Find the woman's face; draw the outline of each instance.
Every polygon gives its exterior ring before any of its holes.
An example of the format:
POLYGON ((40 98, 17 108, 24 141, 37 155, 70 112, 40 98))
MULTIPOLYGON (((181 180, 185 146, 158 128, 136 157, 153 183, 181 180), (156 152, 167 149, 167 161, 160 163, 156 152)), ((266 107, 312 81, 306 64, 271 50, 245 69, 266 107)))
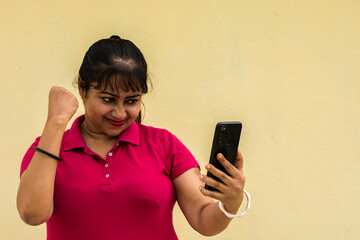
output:
POLYGON ((115 137, 129 127, 136 119, 141 109, 141 105, 142 93, 130 91, 126 92, 121 89, 114 91, 109 88, 101 88, 98 90, 92 87, 86 94, 84 90, 79 92, 84 102, 85 112, 85 124, 86 130, 91 132, 93 134, 105 135, 106 136, 115 137))

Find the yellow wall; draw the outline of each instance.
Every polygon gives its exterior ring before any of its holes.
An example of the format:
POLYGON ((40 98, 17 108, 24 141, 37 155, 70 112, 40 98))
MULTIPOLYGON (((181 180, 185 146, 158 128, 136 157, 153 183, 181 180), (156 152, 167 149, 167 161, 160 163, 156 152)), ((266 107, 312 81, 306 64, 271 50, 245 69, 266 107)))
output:
MULTIPOLYGON (((96 40, 116 34, 134 41, 143 52, 148 61, 154 89, 145 99, 146 109, 145 124, 167 128, 178 136, 192 151, 203 167, 207 163, 215 122, 225 120, 241 120, 244 126, 240 147, 245 157, 246 188, 253 196, 253 207, 244 218, 233 221, 226 231, 212 239, 297 239, 356 240, 360 238, 359 218, 360 208, 360 28, 360 2, 347 0, 295 1, 271 0, 228 0, 176 1, 160 0, 148 1, 126 0, 88 1, 0 0, 0 58, 1 74, 0 97, 1 154, 0 163, 0 239, 45 239, 45 226, 33 227, 25 225, 18 216, 15 201, 19 178, 20 161, 29 144, 41 133, 47 112, 47 95, 51 85, 60 85, 76 93, 72 83, 87 48, 96 40)), ((175 213, 175 224, 180 240, 207 239, 194 232, 187 223, 177 207, 175 213)), ((76 113, 81 115, 83 107, 76 113)))

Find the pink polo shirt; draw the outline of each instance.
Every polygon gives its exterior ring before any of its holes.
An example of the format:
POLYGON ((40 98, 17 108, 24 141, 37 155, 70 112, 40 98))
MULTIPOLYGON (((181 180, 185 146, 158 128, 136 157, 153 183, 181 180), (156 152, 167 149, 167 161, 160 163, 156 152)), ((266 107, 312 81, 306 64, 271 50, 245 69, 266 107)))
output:
MULTIPOLYGON (((88 148, 80 132, 80 125, 85 116, 81 116, 74 121, 71 128, 64 133, 59 156, 64 160, 58 163, 56 173, 54 196, 54 209, 52 217, 47 221, 47 240, 83 240, 109 240, 146 239, 167 240, 178 239, 173 227, 172 214, 174 205, 176 200, 174 187, 172 181, 191 168, 199 166, 192 154, 176 137, 166 130, 134 123, 127 129, 119 135, 117 142, 104 159, 88 148)), ((33 147, 38 145, 39 139, 38 137, 26 153, 21 164, 21 173, 26 169, 31 160, 34 153, 33 147)))

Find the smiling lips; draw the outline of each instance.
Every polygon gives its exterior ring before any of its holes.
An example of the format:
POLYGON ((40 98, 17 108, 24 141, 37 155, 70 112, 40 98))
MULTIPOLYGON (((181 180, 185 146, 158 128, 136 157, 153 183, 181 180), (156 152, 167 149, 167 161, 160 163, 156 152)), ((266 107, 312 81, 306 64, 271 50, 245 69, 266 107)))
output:
POLYGON ((107 118, 108 121, 114 126, 122 126, 124 124, 124 120, 120 121, 118 121, 112 120, 107 118))

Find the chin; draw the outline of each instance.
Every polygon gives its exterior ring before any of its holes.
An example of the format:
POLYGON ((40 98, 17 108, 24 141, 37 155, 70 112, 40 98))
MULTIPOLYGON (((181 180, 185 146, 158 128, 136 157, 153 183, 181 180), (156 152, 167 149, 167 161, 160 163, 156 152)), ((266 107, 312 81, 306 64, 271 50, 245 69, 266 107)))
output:
POLYGON ((127 126, 121 126, 120 128, 107 131, 107 135, 112 136, 110 137, 115 137, 119 135, 129 127, 127 126))
POLYGON ((108 130, 107 135, 111 137, 116 137, 121 134, 124 130, 120 130, 122 131, 109 131, 108 130))

